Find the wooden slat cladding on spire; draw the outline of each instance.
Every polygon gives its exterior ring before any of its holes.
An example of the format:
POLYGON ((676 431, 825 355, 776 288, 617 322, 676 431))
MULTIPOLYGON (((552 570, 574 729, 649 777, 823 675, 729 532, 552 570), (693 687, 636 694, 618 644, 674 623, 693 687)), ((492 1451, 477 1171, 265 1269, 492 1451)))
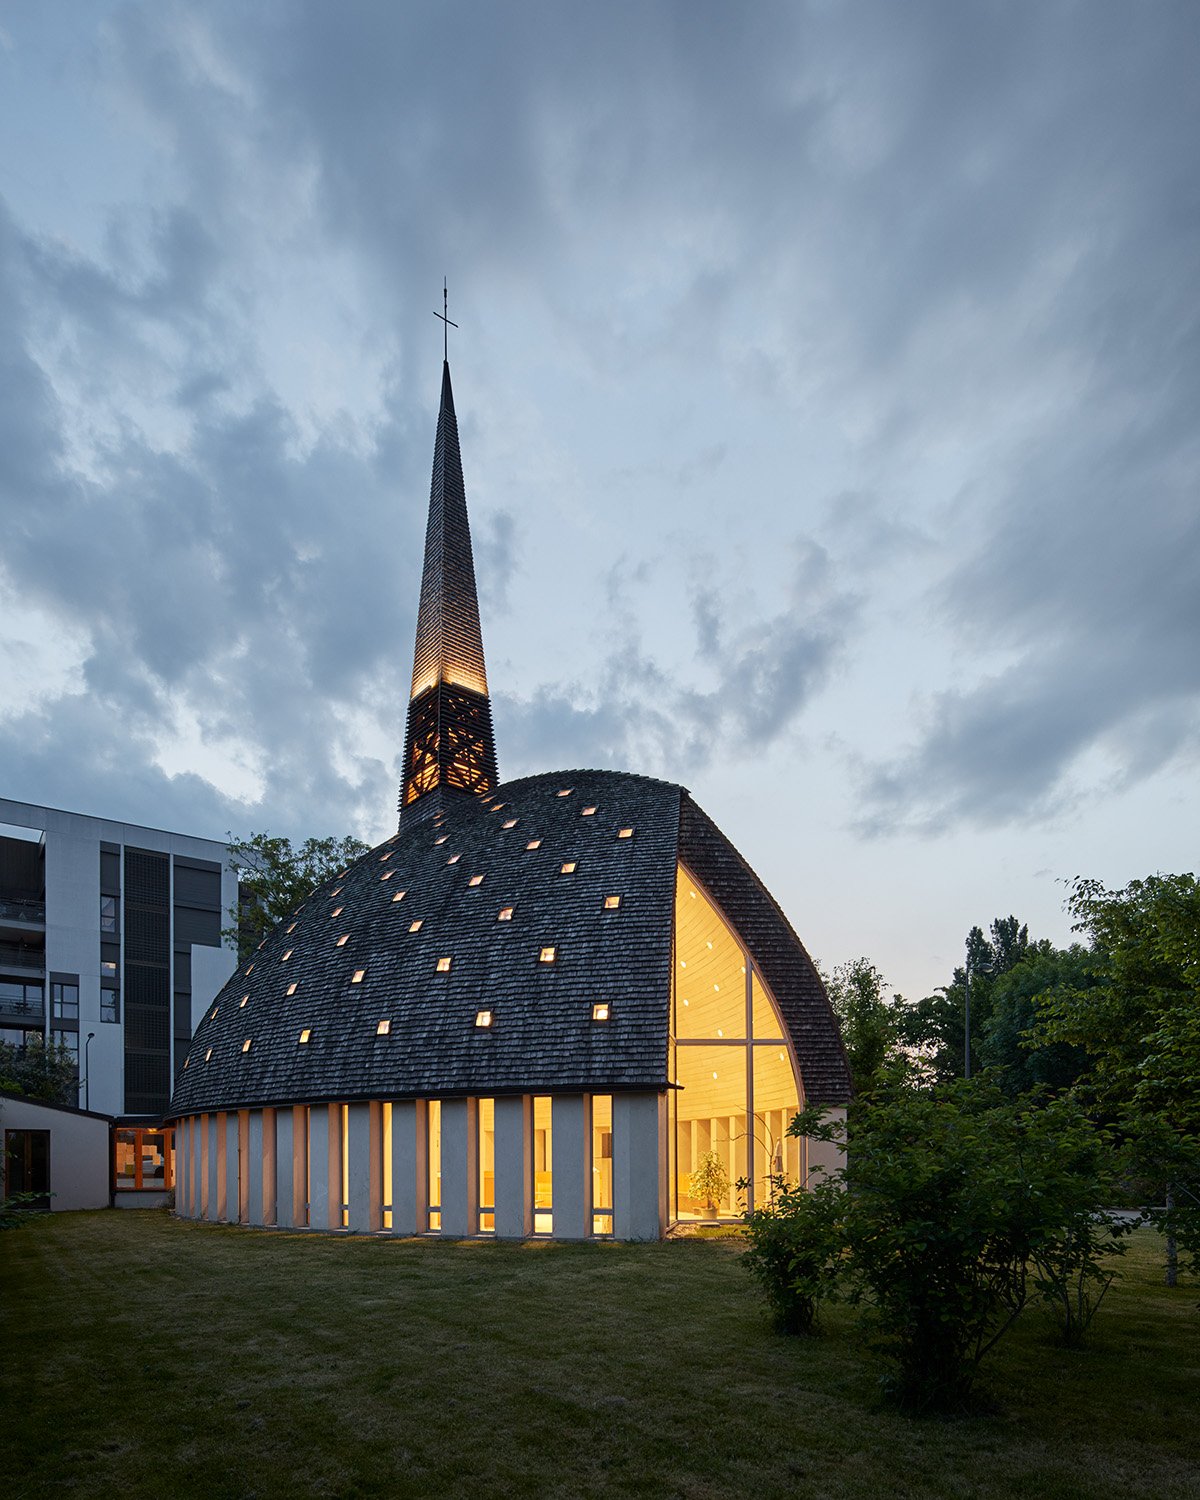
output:
POLYGON ((401 809, 437 789, 451 789, 477 795, 492 791, 497 783, 496 760, 456 418, 448 363, 444 363, 416 636, 412 689, 407 728, 401 809))

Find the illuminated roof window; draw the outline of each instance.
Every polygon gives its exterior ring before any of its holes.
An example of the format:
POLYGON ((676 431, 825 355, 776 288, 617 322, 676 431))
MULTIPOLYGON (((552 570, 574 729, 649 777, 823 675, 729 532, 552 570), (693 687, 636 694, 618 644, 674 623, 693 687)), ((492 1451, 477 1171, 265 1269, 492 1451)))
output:
POLYGON ((450 956, 438 957, 436 964, 436 972, 441 973, 446 973, 451 970, 452 960, 450 956))
POLYGON ((540 964, 553 964, 556 960, 556 949, 553 945, 540 948, 539 957, 540 964))
POLYGON ((603 907, 606 910, 615 910, 619 908, 621 904, 621 895, 609 895, 604 898, 603 907))
POLYGON ((293 932, 298 924, 297 922, 292 922, 290 926, 286 930, 286 934, 289 934, 293 932))
POLYGON ((448 834, 442 834, 434 840, 435 846, 439 846, 445 843, 448 839, 448 834))
POLYGON ((311 1035, 311 1029, 305 1028, 300 1031, 298 1042, 299 1045, 308 1045, 311 1035))
POLYGON ((535 839, 527 842, 526 849, 529 851, 535 850, 539 848, 541 844, 541 839, 535 839))
POLYGON ((380 1019, 377 1024, 376 1032, 377 1036, 387 1036, 390 1032, 390 1019, 380 1019))
POLYGON ((252 1039, 248 1037, 244 1041, 241 1050, 243 1054, 248 1053, 251 1047, 252 1039))
POLYGON ((581 809, 581 817, 589 817, 594 816, 597 810, 596 806, 588 806, 581 809))
POLYGON ((252 962, 247 968, 245 972, 246 976, 247 976, 253 971, 254 965, 252 962))
POLYGON ((452 865, 458 862, 461 856, 457 853, 450 856, 447 861, 447 865, 452 865))
POLYGON ((482 884, 484 877, 481 873, 470 877, 468 884, 471 887, 477 887, 482 884))
POLYGON ((491 811, 498 811, 504 808, 507 804, 498 802, 492 807, 491 811))
POLYGON ((289 960, 294 950, 290 949, 284 952, 281 958, 281 962, 285 962, 289 960))
POLYGON ((633 837, 634 829, 631 827, 624 827, 619 829, 618 834, 618 839, 629 839, 633 837))
POLYGON ((386 881, 392 878, 396 872, 391 869, 382 873, 380 877, 380 881, 386 881))
POLYGON ((610 1017, 610 1007, 608 1002, 598 1002, 593 1004, 592 1011, 592 1018, 594 1022, 607 1022, 610 1017))
POLYGON ((353 984, 358 984, 362 983, 365 977, 365 969, 359 969, 354 971, 350 982, 353 984))
POLYGON ((339 886, 329 893, 329 899, 333 899, 340 894, 343 887, 339 886))
POLYGON ((512 920, 514 908, 510 905, 499 909, 497 921, 507 922, 512 920))
POLYGON ((556 795, 561 798, 571 795, 573 788, 561 789, 556 795))
POLYGON ((563 863, 560 869, 560 873, 565 874, 570 874, 575 872, 577 865, 577 861, 568 861, 563 863))
POLYGON ((243 1008, 247 1003, 249 998, 248 994, 242 997, 239 1003, 239 1008, 243 1008))
POLYGON ((401 890, 392 895, 392 902, 395 903, 402 901, 406 894, 406 890, 401 890))
POLYGON ((505 821, 502 826, 505 830, 510 829, 516 826, 518 821, 515 817, 505 821))
POLYGON ((215 1019, 218 1012, 219 1007, 215 1005, 210 1015, 210 1021, 215 1019))
POLYGON ((392 851, 388 851, 380 856, 380 862, 384 862, 388 860, 392 857, 392 851))
POLYGON ((475 1020, 475 1027, 483 1029, 492 1028, 493 1016, 491 1010, 481 1010, 477 1012, 475 1020))
POLYGON ((348 940, 349 934, 344 934, 336 940, 335 946, 340 947, 344 946, 348 940))
POLYGON ((210 1045, 210 1047, 206 1049, 205 1058, 206 1064, 211 1058, 213 1049, 210 1045))
POLYGON ((334 908, 330 914, 331 918, 334 918, 340 915, 343 911, 344 907, 339 905, 338 907, 334 908))
POLYGON ((183 1069, 186 1070, 190 1062, 190 1056, 185 1058, 183 1065, 183 1069))
POLYGON ((291 996, 295 994, 298 988, 298 982, 293 982, 287 987, 286 994, 287 996, 291 996))
POLYGON ((423 919, 415 919, 410 925, 409 929, 410 933, 416 933, 422 928, 423 919))

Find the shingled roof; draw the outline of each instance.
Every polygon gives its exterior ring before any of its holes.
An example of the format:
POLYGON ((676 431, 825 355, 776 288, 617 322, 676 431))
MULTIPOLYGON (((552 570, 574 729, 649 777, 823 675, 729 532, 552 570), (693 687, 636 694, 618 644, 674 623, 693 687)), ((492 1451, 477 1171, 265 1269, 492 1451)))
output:
POLYGON ((819 979, 803 947, 753 871, 680 786, 639 776, 602 770, 549 773, 512 782, 488 798, 453 797, 433 817, 402 821, 400 832, 314 894, 229 981, 198 1027, 172 1102, 172 1115, 318 1101, 668 1088, 668 1041, 676 861, 681 859, 723 907, 776 996, 810 1102, 843 1104, 850 1085, 838 1030, 819 979), (592 1021, 592 1006, 602 1000, 610 1005, 607 1022, 592 1021), (491 1011, 490 1027, 475 1025, 480 1010, 491 1011), (618 909, 605 909, 605 896, 621 896, 618 909))

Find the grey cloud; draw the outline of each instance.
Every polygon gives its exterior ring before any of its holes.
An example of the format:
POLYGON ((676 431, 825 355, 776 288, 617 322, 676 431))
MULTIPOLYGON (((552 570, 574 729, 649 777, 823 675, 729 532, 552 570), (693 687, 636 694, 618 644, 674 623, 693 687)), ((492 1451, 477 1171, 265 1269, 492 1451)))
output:
POLYGON ((517 572, 520 547, 519 531, 515 517, 507 509, 486 513, 474 527, 472 540, 480 600, 485 615, 509 613, 509 588, 517 572))

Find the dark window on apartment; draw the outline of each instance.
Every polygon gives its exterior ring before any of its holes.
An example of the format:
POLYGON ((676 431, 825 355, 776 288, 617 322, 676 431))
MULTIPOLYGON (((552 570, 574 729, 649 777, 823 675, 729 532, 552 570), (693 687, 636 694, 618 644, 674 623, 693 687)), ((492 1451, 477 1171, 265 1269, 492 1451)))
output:
POLYGON ((19 1193, 34 1193, 40 1195, 40 1199, 29 1207, 48 1212, 50 1204, 50 1132, 45 1130, 11 1130, 5 1130, 5 1187, 7 1196, 19 1193))
POLYGON ((16 980, 0 979, 0 1014, 6 1019, 14 1019, 20 1022, 29 1021, 40 1024, 44 1016, 44 996, 41 984, 32 984, 16 980))
POLYGON ((102 933, 110 933, 115 935, 118 931, 118 897, 114 895, 102 895, 100 899, 100 929, 102 933))
POLYGON ((77 1070, 79 1061, 79 1035, 77 1030, 52 1029, 50 1037, 52 1047, 64 1047, 70 1056, 77 1070))
POLYGON ((103 1022, 118 1023, 120 1018, 119 991, 116 986, 101 984, 100 1019, 103 1022))
POLYGON ((137 1114, 161 1112, 168 1106, 171 1082, 169 1066, 171 1003, 169 927, 169 863, 166 855, 126 847, 124 861, 124 891, 122 917, 124 939, 123 1005, 124 1009, 125 1110, 137 1114))
POLYGON ((79 991, 78 980, 72 982, 51 982, 51 1011, 52 1019, 61 1020, 79 1020, 79 991))

